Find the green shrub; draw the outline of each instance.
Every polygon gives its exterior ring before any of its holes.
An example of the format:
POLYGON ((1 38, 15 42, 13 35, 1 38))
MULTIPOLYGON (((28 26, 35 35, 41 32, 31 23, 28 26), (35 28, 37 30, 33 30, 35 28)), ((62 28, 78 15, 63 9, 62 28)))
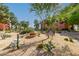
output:
POLYGON ((49 43, 44 44, 42 43, 37 46, 37 49, 42 49, 47 52, 51 52, 52 49, 56 47, 50 42, 52 41, 47 42, 49 43))
POLYGON ((34 30, 30 28, 26 28, 25 30, 20 31, 20 34, 24 34, 29 33, 34 31, 34 30))
POLYGON ((21 34, 26 34, 26 31, 22 31, 22 32, 19 33, 21 34))
POLYGON ((26 30, 25 28, 26 33, 32 32, 35 31, 31 28, 27 28, 26 30))
POLYGON ((43 49, 48 52, 51 52, 52 49, 56 47, 50 42, 52 41, 47 42, 49 43, 43 45, 43 49))

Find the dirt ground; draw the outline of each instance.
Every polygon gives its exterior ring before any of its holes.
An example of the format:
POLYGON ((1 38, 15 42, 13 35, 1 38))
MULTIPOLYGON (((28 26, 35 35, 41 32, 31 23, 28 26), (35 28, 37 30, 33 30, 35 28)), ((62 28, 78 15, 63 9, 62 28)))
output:
MULTIPOLYGON (((41 43, 42 41, 45 41, 45 43, 48 42, 49 39, 46 39, 47 37, 45 34, 40 34, 40 37, 37 36, 33 38, 30 38, 30 39, 25 39, 25 38, 23 38, 20 40, 20 49, 13 49, 8 47, 8 48, 4 49, 0 51, 0 55, 4 56, 3 55, 6 55, 6 56, 35 56, 35 55, 39 55, 39 56, 42 55, 43 52, 42 51, 39 51, 36 48, 40 42, 41 43)), ((62 47, 64 47, 64 46, 68 46, 70 50, 70 51, 73 55, 79 55, 79 42, 78 39, 76 39, 71 35, 72 33, 70 34, 69 33, 56 33, 54 36, 53 35, 51 40, 52 40, 52 42, 55 45, 56 49, 61 49, 62 47), (73 41, 75 41, 72 43, 73 42, 65 41, 64 38, 69 38, 69 37, 72 37, 73 41), (71 35, 71 36, 68 35, 71 35)), ((3 41, 4 45, 6 44, 3 41)), ((75 36, 76 34, 73 34, 75 36)), ((56 53, 56 50, 54 51, 56 53)), ((60 51, 57 50, 58 52, 57 53, 60 51)), ((78 35, 78 34, 77 34, 78 35)), ((61 53, 61 52, 60 52, 61 53)), ((60 54, 59 55, 60 55, 60 54)))
POLYGON ((17 33, 6 33, 12 36, 10 37, 5 39, 1 39, 0 42, 0 50, 4 49, 5 47, 9 46, 12 41, 17 38, 16 35, 17 37, 17 33))

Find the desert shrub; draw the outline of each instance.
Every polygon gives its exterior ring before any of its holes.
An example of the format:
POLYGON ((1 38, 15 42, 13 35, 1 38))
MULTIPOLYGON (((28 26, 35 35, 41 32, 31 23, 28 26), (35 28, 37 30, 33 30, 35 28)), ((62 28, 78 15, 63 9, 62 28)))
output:
POLYGON ((3 39, 11 37, 11 35, 5 34, 4 34, 1 36, 2 38, 3 39))
POLYGON ((26 34, 26 31, 21 31, 20 34, 26 34))
POLYGON ((37 48, 38 49, 42 49, 43 48, 43 44, 42 43, 38 45, 37 48))
POLYGON ((42 43, 37 46, 37 49, 43 49, 43 51, 47 52, 51 52, 52 49, 56 47, 51 43, 51 41, 49 41, 49 42, 44 44, 42 43))
POLYGON ((8 33, 11 33, 11 30, 7 30, 4 32, 8 33))
POLYGON ((71 40, 69 41, 73 43, 74 41, 73 42, 72 38, 68 38, 71 40))
POLYGON ((33 32, 34 32, 34 29, 30 28, 28 28, 24 30, 28 33, 33 32))
POLYGON ((22 31, 21 30, 20 34, 24 34, 29 33, 34 31, 31 29, 26 29, 22 31))
POLYGON ((64 38, 65 41, 68 41, 73 43, 74 41, 72 39, 72 38, 67 39, 69 38, 64 38))
POLYGON ((64 38, 65 41, 68 41, 68 38, 64 38))
POLYGON ((20 34, 24 34, 32 32, 33 32, 35 31, 31 28, 26 28, 24 29, 19 31, 20 34))
POLYGON ((43 49, 48 52, 51 52, 52 49, 56 47, 50 42, 52 41, 47 42, 49 43, 43 45, 43 49))

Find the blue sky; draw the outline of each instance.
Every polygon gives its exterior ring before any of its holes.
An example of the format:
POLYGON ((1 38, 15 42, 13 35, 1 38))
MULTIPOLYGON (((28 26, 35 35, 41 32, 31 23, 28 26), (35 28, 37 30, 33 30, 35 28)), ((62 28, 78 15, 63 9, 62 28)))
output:
MULTIPOLYGON (((34 12, 31 12, 29 11, 31 7, 32 6, 28 3, 7 3, 6 5, 9 7, 10 11, 14 13, 19 21, 20 21, 24 20, 29 21, 31 27, 32 25, 32 28, 34 24, 33 23, 36 18, 37 20, 37 17, 34 12)), ((63 4, 65 6, 68 4, 63 4)))

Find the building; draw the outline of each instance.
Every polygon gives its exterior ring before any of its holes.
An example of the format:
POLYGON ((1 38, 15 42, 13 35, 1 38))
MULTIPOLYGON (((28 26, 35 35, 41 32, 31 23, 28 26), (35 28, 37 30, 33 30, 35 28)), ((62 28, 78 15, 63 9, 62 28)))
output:
POLYGON ((0 30, 6 30, 10 28, 9 25, 10 24, 0 23, 0 30))
POLYGON ((71 30, 73 26, 68 24, 67 23, 63 21, 59 21, 55 22, 50 26, 48 24, 46 20, 43 20, 40 24, 40 28, 44 30, 49 28, 53 30, 53 29, 56 30, 56 29, 59 30, 71 30))

